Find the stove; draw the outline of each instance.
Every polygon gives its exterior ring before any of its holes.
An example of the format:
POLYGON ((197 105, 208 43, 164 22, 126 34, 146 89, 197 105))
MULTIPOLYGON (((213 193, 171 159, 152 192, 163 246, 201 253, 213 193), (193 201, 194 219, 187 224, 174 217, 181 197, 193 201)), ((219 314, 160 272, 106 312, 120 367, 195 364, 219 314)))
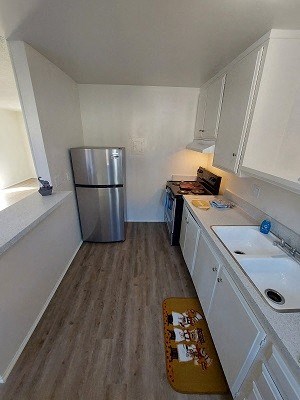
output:
POLYGON ((199 167, 197 171, 197 181, 168 181, 166 185, 165 221, 168 229, 171 245, 178 245, 179 243, 183 203, 183 195, 191 195, 195 196, 208 195, 218 195, 221 182, 221 177, 216 175, 201 167, 199 167))
POLYGON ((209 195, 214 194, 209 189, 205 188, 205 186, 199 182, 197 181, 168 181, 166 187, 171 189, 172 193, 174 196, 191 194, 196 195, 209 195))

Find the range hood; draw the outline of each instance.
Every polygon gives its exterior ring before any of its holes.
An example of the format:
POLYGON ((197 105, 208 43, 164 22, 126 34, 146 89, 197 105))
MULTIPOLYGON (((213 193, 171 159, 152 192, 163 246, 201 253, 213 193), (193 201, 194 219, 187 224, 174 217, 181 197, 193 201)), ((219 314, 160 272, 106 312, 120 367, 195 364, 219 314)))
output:
POLYGON ((215 143, 216 142, 212 140, 194 139, 193 142, 189 143, 186 147, 188 149, 203 153, 214 153, 215 143))

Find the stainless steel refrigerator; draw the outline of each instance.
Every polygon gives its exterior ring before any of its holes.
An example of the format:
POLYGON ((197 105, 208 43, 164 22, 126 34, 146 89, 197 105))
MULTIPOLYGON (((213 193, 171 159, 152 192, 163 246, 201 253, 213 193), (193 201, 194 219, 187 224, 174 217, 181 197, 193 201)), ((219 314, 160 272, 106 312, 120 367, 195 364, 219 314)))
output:
POLYGON ((82 235, 84 241, 97 242, 112 242, 125 240, 125 148, 113 148, 95 147, 93 148, 81 147, 70 149, 71 159, 79 213, 82 235))

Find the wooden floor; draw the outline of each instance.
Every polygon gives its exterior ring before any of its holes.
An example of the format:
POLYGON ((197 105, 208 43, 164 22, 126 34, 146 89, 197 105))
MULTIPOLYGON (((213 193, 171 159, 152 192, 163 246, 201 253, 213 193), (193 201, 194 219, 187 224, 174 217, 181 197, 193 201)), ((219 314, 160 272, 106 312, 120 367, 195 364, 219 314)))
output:
POLYGON ((83 244, 34 333, 5 384, 0 385, 0 399, 11 400, 95 400, 160 400, 183 399, 216 400, 231 399, 231 396, 209 395, 187 395, 176 393, 169 385, 166 378, 164 352, 162 316, 162 302, 165 298, 173 296, 195 296, 195 291, 178 247, 170 247, 163 223, 133 223, 127 225, 127 239, 124 243, 104 244, 83 244))

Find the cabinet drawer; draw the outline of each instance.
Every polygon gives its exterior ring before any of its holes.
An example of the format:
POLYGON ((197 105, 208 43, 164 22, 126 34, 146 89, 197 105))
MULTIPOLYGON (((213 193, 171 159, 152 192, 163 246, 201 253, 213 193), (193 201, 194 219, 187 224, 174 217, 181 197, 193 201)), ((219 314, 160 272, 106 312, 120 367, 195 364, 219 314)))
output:
POLYGON ((284 400, 300 400, 300 388, 299 377, 297 381, 291 373, 277 350, 272 345, 272 352, 265 362, 268 369, 282 396, 284 400))
POLYGON ((257 389, 262 399, 267 400, 282 400, 282 398, 279 392, 268 371, 264 364, 262 364, 262 371, 260 375, 256 381, 253 384, 257 389))

